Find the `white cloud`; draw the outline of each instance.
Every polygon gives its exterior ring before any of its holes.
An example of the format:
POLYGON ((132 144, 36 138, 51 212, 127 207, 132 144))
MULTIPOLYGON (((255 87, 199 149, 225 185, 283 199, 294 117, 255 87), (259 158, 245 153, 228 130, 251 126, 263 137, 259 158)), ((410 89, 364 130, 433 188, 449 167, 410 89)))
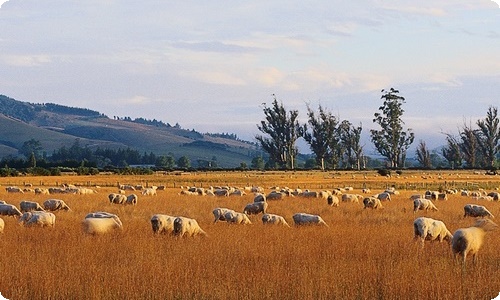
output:
POLYGON ((0 0, 0 10, 2 6, 2 5, 7 2, 9 1, 7 0, 0 0))
POLYGON ((500 0, 492 0, 492 2, 496 3, 499 7, 500 9, 500 0))

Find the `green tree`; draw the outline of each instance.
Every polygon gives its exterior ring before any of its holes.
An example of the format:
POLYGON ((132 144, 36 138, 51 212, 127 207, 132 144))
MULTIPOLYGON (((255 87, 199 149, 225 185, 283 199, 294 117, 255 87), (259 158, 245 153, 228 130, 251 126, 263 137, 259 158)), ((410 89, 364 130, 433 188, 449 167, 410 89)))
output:
POLYGON ((296 146, 296 141, 301 135, 302 129, 298 121, 298 110, 292 110, 287 113, 282 103, 279 104, 274 94, 274 100, 271 107, 267 107, 265 103, 263 103, 264 107, 265 120, 261 121, 260 125, 257 125, 257 129, 268 136, 258 135, 255 136, 256 140, 261 144, 262 149, 268 153, 271 161, 275 163, 281 168, 288 168, 293 169, 295 168, 294 164, 298 150, 296 146))
POLYGON ((431 158, 431 154, 426 145, 425 141, 421 140, 420 141, 417 147, 416 152, 417 159, 420 165, 424 168, 428 169, 432 167, 431 158))
POLYGON ((447 161, 450 167, 453 169, 460 167, 462 164, 462 156, 459 143, 457 139, 457 138, 450 134, 446 134, 446 142, 447 142, 446 146, 442 148, 442 152, 441 153, 443 156, 447 161))
POLYGON ((371 130, 371 139, 379 153, 388 159, 390 166, 394 168, 403 167, 406 156, 406 152, 414 140, 414 134, 411 129, 403 130, 403 126, 404 122, 401 118, 404 112, 402 108, 402 104, 405 103, 405 98, 399 95, 399 91, 392 88, 388 91, 382 90, 383 94, 380 99, 384 99, 383 105, 379 107, 380 113, 375 113, 374 116, 373 122, 378 124, 382 128, 379 130, 371 130))
POLYGON ((265 162, 262 156, 257 156, 253 158, 251 162, 251 168, 255 170, 264 170, 265 166, 265 162))
POLYGON ((461 141, 458 145, 459 145, 460 151, 467 167, 471 168, 475 168, 477 165, 478 147, 478 141, 474 129, 470 126, 464 125, 464 126, 459 134, 461 141))
POLYGON ((183 168, 187 169, 191 167, 191 163, 189 158, 186 156, 181 156, 177 161, 177 165, 179 168, 183 168))
POLYGON ((315 113, 309 106, 307 106, 308 114, 308 123, 304 125, 302 137, 309 145, 312 152, 314 153, 316 161, 316 165, 321 167, 321 171, 325 169, 325 161, 332 157, 334 153, 336 153, 335 149, 339 144, 339 140, 337 134, 337 128, 338 122, 336 117, 331 114, 331 112, 325 111, 321 105, 319 105, 317 117, 315 113))
POLYGON ((479 130, 475 132, 478 143, 479 148, 485 161, 487 167, 493 168, 495 165, 496 156, 500 151, 500 127, 499 125, 500 121, 498 115, 498 110, 496 107, 490 106, 487 112, 487 117, 483 120, 478 120, 477 123, 479 130))
POLYGON ((36 157, 33 151, 29 158, 29 167, 31 168, 35 168, 36 166, 36 157))
POLYGON ((175 167, 175 161, 173 157, 174 156, 168 155, 166 156, 162 155, 157 157, 155 162, 155 166, 171 169, 175 167))
POLYGON ((339 135, 340 140, 343 151, 343 156, 345 160, 344 166, 348 168, 356 168, 358 171, 361 167, 361 162, 363 154, 363 148, 360 144, 361 133, 362 131, 362 126, 356 127, 351 124, 351 122, 345 120, 340 123, 338 127, 339 135))
POLYGON ((32 154, 34 154, 36 159, 40 159, 42 158, 43 148, 40 141, 35 139, 31 139, 29 140, 24 142, 20 150, 21 154, 23 154, 28 160, 32 154))

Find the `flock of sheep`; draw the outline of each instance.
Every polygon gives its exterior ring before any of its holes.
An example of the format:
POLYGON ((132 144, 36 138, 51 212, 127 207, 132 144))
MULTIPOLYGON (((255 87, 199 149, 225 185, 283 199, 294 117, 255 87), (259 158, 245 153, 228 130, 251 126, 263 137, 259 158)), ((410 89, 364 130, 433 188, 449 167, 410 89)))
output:
MULTIPOLYGON (((331 191, 313 191, 287 188, 281 189, 273 187, 271 192, 265 194, 263 188, 257 187, 250 187, 246 189, 241 189, 230 187, 212 187, 208 189, 194 187, 182 188, 179 195, 207 195, 223 197, 234 196, 242 196, 252 192, 255 196, 252 203, 248 203, 241 213, 227 207, 217 207, 213 209, 214 223, 222 221, 232 224, 251 224, 249 215, 262 214, 262 223, 268 225, 278 225, 290 227, 285 218, 279 215, 267 212, 270 200, 279 200, 289 197, 320 198, 324 200, 329 206, 339 206, 340 201, 358 203, 361 199, 365 209, 383 209, 383 201, 391 201, 391 195, 399 195, 398 191, 392 188, 371 196, 366 196, 350 193, 353 189, 348 187, 335 189, 331 191)), ((477 254, 483 243, 485 233, 498 227, 492 220, 494 216, 483 205, 467 204, 464 208, 464 217, 473 217, 478 218, 475 224, 471 227, 458 229, 452 234, 447 228, 444 222, 427 217, 419 217, 414 220, 414 239, 420 241, 423 248, 425 241, 437 240, 441 242, 445 240, 451 243, 451 250, 457 260, 460 255, 464 267, 467 256, 471 255, 474 263, 477 259, 477 254)), ((0 200, 0 215, 17 217, 20 224, 25 226, 54 227, 56 218, 53 212, 61 210, 71 211, 69 207, 63 200, 55 199, 47 199, 41 206, 38 202, 24 200, 20 202, 19 209, 14 205, 0 200)), ((182 236, 208 236, 195 219, 182 216, 174 216, 163 214, 154 214, 150 220, 152 231, 156 234, 165 234, 182 237, 182 236)), ((82 222, 83 232, 90 234, 102 234, 123 228, 123 223, 117 215, 107 212, 101 211, 87 214, 82 222)), ((126 190, 136 191, 141 190, 142 195, 156 195, 156 191, 164 187, 136 188, 130 185, 120 185, 118 193, 109 193, 108 198, 110 204, 137 205, 139 197, 135 194, 125 195, 126 190)), ((424 195, 417 194, 410 197, 413 202, 413 212, 432 210, 438 211, 432 200, 447 200, 447 194, 459 192, 453 189, 442 193, 435 191, 427 191, 424 195)), ((41 189, 35 189, 34 193, 41 194, 68 193, 79 194, 95 194, 95 190, 84 188, 79 188, 72 186, 65 186, 61 188, 41 189)), ((295 225, 322 225, 328 227, 324 220, 318 215, 301 212, 292 216, 295 225)), ((471 196, 475 199, 482 199, 492 201, 499 201, 499 193, 473 192, 461 191, 462 196, 471 196)), ((6 191, 10 193, 23 193, 27 191, 16 187, 7 187, 6 191)), ((4 221, 0 217, 0 234, 4 229, 4 221)), ((368 194, 372 192, 367 189, 362 189, 363 193, 368 194)))

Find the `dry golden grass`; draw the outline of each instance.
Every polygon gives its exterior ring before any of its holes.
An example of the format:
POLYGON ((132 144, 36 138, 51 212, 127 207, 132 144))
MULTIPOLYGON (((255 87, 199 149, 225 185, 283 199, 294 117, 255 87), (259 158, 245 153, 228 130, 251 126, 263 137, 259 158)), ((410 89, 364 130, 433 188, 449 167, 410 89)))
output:
MULTIPOLYGON (((500 292, 500 232, 489 233, 479 254, 479 262, 475 266, 469 259, 466 271, 454 261, 448 243, 427 243, 423 250, 413 240, 413 219, 424 215, 444 221, 450 231, 472 225, 473 219, 463 217, 463 206, 475 200, 453 194, 448 201, 436 201, 439 212, 412 212, 412 203, 408 198, 411 194, 424 192, 426 187, 450 186, 492 189, 500 185, 498 177, 486 177, 468 172, 457 174, 410 174, 397 178, 381 178, 372 173, 324 173, 318 172, 222 173, 117 177, 113 176, 77 177, 0 178, 0 185, 42 184, 46 187, 61 183, 96 184, 100 186, 96 195, 62 195, 6 194, 4 187, 0 191, 0 199, 16 205, 23 200, 42 202, 49 198, 62 199, 72 208, 72 212, 56 212, 56 228, 23 228, 12 218, 5 217, 5 231, 0 237, 0 293, 10 299, 375 299, 492 299, 500 292), (315 199, 289 198, 269 203, 269 212, 284 216, 293 228, 262 226, 261 216, 250 216, 254 224, 246 226, 230 225, 222 222, 213 224, 212 208, 225 206, 241 212, 246 203, 253 202, 253 195, 225 198, 177 195, 181 185, 209 186, 214 185, 244 186, 248 185, 301 187, 315 190, 352 185, 358 194, 361 187, 366 186, 376 193, 393 184, 402 192, 390 202, 384 202, 384 210, 364 210, 361 204, 341 203, 340 207, 329 207, 326 202, 315 199), (209 236, 179 239, 152 235, 150 217, 156 213, 194 217, 209 236), (105 210, 117 214, 125 225, 122 232, 100 236, 87 236, 82 232, 81 221, 88 212, 105 210), (136 207, 109 204, 107 194, 115 191, 118 183, 167 185, 167 190, 158 192, 158 196, 140 196, 136 207), (330 227, 293 227, 291 216, 298 211, 319 214, 330 227)), ((500 204, 496 202, 482 202, 495 215, 500 215, 500 204)))

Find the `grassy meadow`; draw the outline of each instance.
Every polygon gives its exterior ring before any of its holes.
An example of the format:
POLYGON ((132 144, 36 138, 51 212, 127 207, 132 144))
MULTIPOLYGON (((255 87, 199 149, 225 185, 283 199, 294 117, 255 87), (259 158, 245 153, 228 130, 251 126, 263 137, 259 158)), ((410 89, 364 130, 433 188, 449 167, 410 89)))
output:
MULTIPOLYGON (((500 230, 487 234, 476 265, 469 258, 465 270, 453 260, 450 247, 446 242, 426 243, 423 250, 413 239, 413 220, 420 216, 427 216, 444 221, 450 231, 474 224, 473 218, 463 218, 463 205, 480 201, 458 195, 449 195, 447 201, 434 201, 439 211, 413 213, 413 205, 408 196, 430 189, 453 188, 475 190, 481 188, 490 191, 500 187, 500 177, 485 176, 472 171, 420 173, 408 171, 397 177, 380 177, 374 172, 239 172, 159 174, 148 176, 124 176, 104 175, 85 177, 76 176, 0 178, 0 199, 17 206, 22 199, 41 203, 50 198, 63 199, 73 210, 56 212, 55 228, 23 228, 14 217, 1 216, 5 223, 4 233, 0 235, 0 293, 8 299, 492 299, 500 293, 500 230), (323 200, 294 197, 279 201, 270 201, 268 212, 284 216, 292 228, 263 226, 260 215, 250 217, 252 225, 230 225, 223 222, 213 223, 212 209, 223 206, 240 212, 247 203, 253 202, 253 194, 237 197, 218 197, 177 195, 184 186, 208 186, 263 186, 267 194, 273 186, 319 190, 350 186, 354 187, 353 193, 361 194, 361 187, 371 188, 371 194, 379 193, 391 185, 401 192, 379 210, 363 209, 362 203, 340 203, 340 207, 331 207, 323 200), (209 237, 178 238, 152 234, 150 218, 155 213, 184 216, 196 219, 209 237), (123 231, 105 235, 91 236, 82 233, 81 223, 86 213, 104 210, 117 214, 123 222, 123 231), (49 187, 67 183, 89 186, 99 192, 93 195, 67 195, 6 194, 5 186, 14 185, 22 187, 28 183, 38 186, 49 187), (117 190, 117 183, 167 186, 155 196, 139 196, 138 206, 111 205, 106 195, 117 190), (292 215, 298 212, 319 214, 330 227, 293 227, 292 215)), ((500 215, 500 203, 482 201, 495 216, 500 215)))

